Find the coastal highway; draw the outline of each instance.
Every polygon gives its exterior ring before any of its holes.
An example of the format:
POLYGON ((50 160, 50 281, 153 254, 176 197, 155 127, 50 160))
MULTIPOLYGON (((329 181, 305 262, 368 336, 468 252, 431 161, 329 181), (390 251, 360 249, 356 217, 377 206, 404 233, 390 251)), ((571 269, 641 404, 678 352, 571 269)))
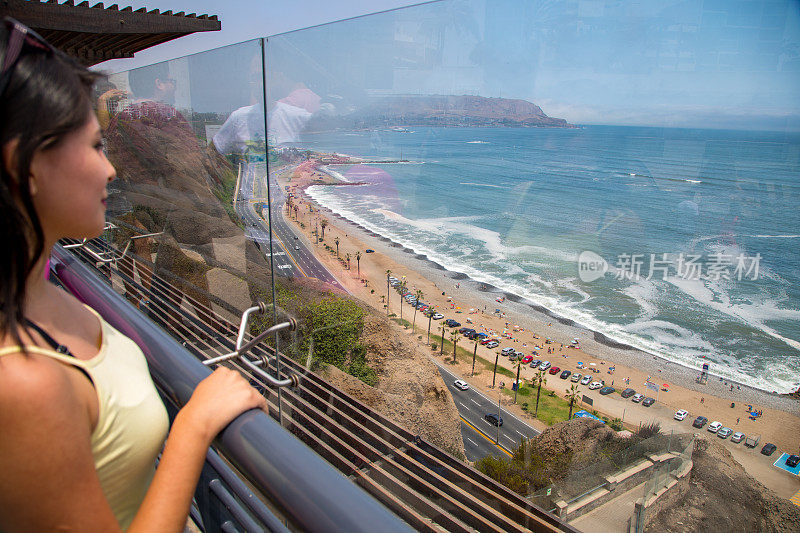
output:
MULTIPOLYGON (((282 207, 284 203, 284 195, 276 185, 272 184, 271 194, 274 206, 280 206, 281 212, 272 212, 273 232, 273 251, 276 274, 287 276, 316 278, 321 281, 335 285, 339 285, 338 281, 314 256, 312 252, 287 223, 283 218, 282 207)), ((266 202, 266 198, 260 198, 252 199, 240 198, 235 205, 236 212, 244 223, 246 237, 256 242, 262 252, 269 260, 269 234, 267 222, 256 214, 253 204, 258 201, 266 202)))
POLYGON ((498 428, 485 420, 484 415, 488 413, 498 413, 497 399, 493 400, 471 387, 466 391, 461 391, 453 386, 453 382, 460 378, 449 371, 437 361, 435 361, 441 375, 452 395, 460 415, 462 432, 467 458, 472 462, 488 455, 503 456, 509 456, 511 451, 519 445, 521 437, 528 438, 538 435, 539 431, 526 424, 508 412, 500 410, 503 420, 503 426, 499 428, 499 447, 494 443, 498 433, 498 428))

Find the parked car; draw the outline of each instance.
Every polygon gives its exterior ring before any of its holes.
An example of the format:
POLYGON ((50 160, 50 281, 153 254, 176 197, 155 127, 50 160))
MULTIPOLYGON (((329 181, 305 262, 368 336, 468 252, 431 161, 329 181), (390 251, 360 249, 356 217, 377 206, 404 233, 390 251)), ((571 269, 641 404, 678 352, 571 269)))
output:
POLYGON ((583 376, 579 373, 577 372, 572 374, 571 379, 570 377, 571 382, 575 383, 579 382, 582 377, 583 376))
POLYGON ((445 322, 448 326, 453 327, 453 328, 461 326, 461 324, 455 320, 453 319, 447 319, 445 322))
POLYGON ((600 388, 604 385, 602 383, 598 381, 594 381, 589 385, 589 389, 591 390, 595 390, 600 388))
POLYGON ((522 363, 524 364, 528 364, 532 362, 533 360, 533 356, 531 355, 525 355, 521 360, 522 363))
POLYGON ((745 439, 745 434, 741 432, 736 432, 732 435, 731 440, 732 443, 738 443, 745 439))
POLYGON ((551 363, 548 361, 543 361, 539 367, 540 370, 547 370, 549 367, 550 369, 551 363))
POLYGON ((774 444, 770 443, 766 443, 761 450, 761 454, 766 455, 764 456, 769 456, 773 454, 777 448, 774 444))
POLYGON ((458 331, 459 333, 464 334, 469 331, 471 330, 471 328, 465 327, 461 327, 458 331))
POLYGON ((465 391, 469 389, 469 386, 465 381, 461 380, 455 380, 453 384, 456 388, 460 390, 465 391))
POLYGON ((787 467, 793 468, 797 467, 800 462, 800 455, 796 455, 792 454, 786 459, 786 463, 787 467))
POLYGON ((433 320, 439 320, 444 318, 444 316, 443 315, 439 313, 434 313, 432 317, 433 320))
POLYGON ((587 375, 583 377, 582 377, 580 381, 580 384, 583 385, 587 385, 591 382, 592 378, 591 376, 587 375))
POLYGON ((503 423, 503 421, 502 417, 497 414, 493 413, 489 413, 484 416, 486 421, 495 426, 502 427, 503 423))
POLYGON ((640 403, 645 397, 643 394, 637 393, 632 396, 631 401, 635 403, 640 403))
POLYGON ((571 371, 569 370, 563 370, 560 375, 560 378, 565 380, 568 379, 571 373, 571 371))
POLYGON ((556 366, 550 368, 548 372, 552 375, 556 375, 560 371, 560 367, 556 366))
POLYGON ((486 347, 492 349, 497 347, 498 345, 499 347, 499 342, 495 340, 492 340, 486 344, 486 347))
POLYGON ((542 361, 537 359, 535 359, 530 362, 530 367, 533 368, 538 368, 542 361))
POLYGON ((616 388, 609 386, 605 386, 600 389, 599 393, 602 395, 608 395, 614 392, 616 388))
POLYGON ((724 439, 731 435, 733 433, 732 429, 731 429, 727 427, 723 427, 718 430, 717 435, 720 438, 724 439))
POLYGON ((682 421, 688 416, 688 412, 686 410, 680 409, 682 410, 679 410, 675 413, 674 418, 676 420, 682 421))
POLYGON ((716 433, 718 430, 722 428, 722 424, 717 421, 715 421, 708 425, 707 431, 712 433, 716 433))
POLYGON ((507 356, 508 354, 513 352, 516 351, 512 348, 510 347, 506 347, 501 350, 501 355, 507 356))
POLYGON ((512 352, 508 354, 509 361, 516 361, 518 358, 518 352, 512 352))
POLYGON ((694 421, 692 425, 696 428, 701 428, 706 424, 708 420, 706 417, 702 416, 698 416, 694 421))
POLYGON ((650 407, 651 406, 655 403, 655 399, 651 397, 645 397, 643 401, 642 399, 642 405, 646 407, 650 407))
POLYGON ((631 388, 627 388, 620 393, 622 397, 627 399, 628 398, 636 393, 637 392, 633 389, 631 388))

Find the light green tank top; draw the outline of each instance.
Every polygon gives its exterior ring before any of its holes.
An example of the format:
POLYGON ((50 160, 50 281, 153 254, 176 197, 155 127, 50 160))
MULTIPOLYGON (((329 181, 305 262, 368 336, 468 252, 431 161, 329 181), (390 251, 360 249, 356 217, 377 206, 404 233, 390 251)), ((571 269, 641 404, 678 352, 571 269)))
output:
MULTIPOLYGON (((26 346, 26 352, 43 355, 82 369, 91 377, 98 397, 99 411, 97 424, 91 436, 91 446, 97 473, 104 493, 123 531, 129 527, 144 498, 155 472, 155 461, 167 436, 169 424, 167 414, 151 379, 146 360, 141 350, 135 343, 112 327, 92 310, 101 321, 102 343, 98 354, 90 360, 81 360, 36 346, 26 346)), ((18 345, 0 349, 0 356, 19 352, 18 345)))

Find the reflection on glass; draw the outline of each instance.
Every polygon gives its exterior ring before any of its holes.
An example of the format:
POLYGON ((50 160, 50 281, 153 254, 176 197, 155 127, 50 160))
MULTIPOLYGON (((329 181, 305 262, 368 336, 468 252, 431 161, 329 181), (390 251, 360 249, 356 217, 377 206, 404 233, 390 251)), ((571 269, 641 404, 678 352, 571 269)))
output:
MULTIPOLYGON (((233 316, 260 297, 300 321, 298 332, 281 337, 281 350, 293 372, 310 370, 428 442, 473 461, 503 450, 478 446, 484 436, 462 439, 460 416, 510 451, 534 432, 526 425, 513 426, 511 414, 553 425, 593 406, 579 405, 589 390, 632 388, 651 407, 616 400, 596 409, 616 429, 658 415, 671 424, 672 407, 703 411, 734 427, 744 416, 756 423, 766 407, 771 421, 760 431, 787 447, 798 424, 795 401, 782 394, 800 388, 799 234, 800 70, 796 6, 789 2, 741 4, 646 3, 635 7, 597 2, 486 2, 476 0, 439 2, 270 37, 259 40, 113 76, 101 99, 110 154, 119 172, 113 215, 127 231, 164 232, 161 236, 136 241, 129 276, 145 289, 124 284, 132 301, 146 300, 150 275, 135 265, 143 260, 184 280, 164 320, 178 322, 181 306, 197 314, 233 316), (482 390, 491 399, 467 417, 465 387, 482 390), (734 416, 730 403, 751 408, 734 416), (506 424, 491 426, 498 410, 506 424)), ((671 447, 671 439, 638 437, 642 454, 671 447)), ((527 495, 550 489, 542 475, 512 488, 527 495)), ((293 417, 283 422, 311 445, 316 433, 296 428, 293 417)), ((358 468, 358 459, 341 450, 334 460, 358 468)), ((621 441, 615 441, 623 464, 633 464, 621 441)), ((273 317, 262 317, 253 333, 273 324, 273 317)), ((599 479, 610 473, 605 462, 592 474, 599 479)))

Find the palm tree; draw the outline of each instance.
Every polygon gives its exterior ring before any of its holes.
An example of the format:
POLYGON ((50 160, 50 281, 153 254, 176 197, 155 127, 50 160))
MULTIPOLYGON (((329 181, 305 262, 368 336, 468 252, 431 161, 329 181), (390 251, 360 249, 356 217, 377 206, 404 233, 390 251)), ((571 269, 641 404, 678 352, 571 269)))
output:
POLYGON ((579 389, 578 389, 577 385, 573 384, 570 388, 566 390, 567 395, 566 398, 570 403, 570 407, 568 419, 569 421, 572 417, 573 409, 574 404, 578 399, 580 395, 579 389))
POLYGON ((477 348, 480 341, 481 340, 477 337, 476 337, 473 342, 474 342, 474 348, 472 364, 472 370, 471 375, 474 376, 474 370, 476 358, 477 348))
POLYGON ((350 253, 346 253, 346 257, 347 265, 348 270, 350 270, 350 260, 351 256, 350 253))
POLYGON ((324 231, 328 224, 326 220, 324 219, 323 218, 320 222, 320 224, 322 231, 322 240, 324 240, 324 231))
POLYGON ((360 264, 361 252, 359 251, 357 251, 355 255, 355 256, 357 263, 357 272, 360 279, 360 264))
POLYGON ((440 356, 442 356, 443 358, 443 353, 444 335, 446 331, 446 324, 442 323, 439 327, 439 328, 441 332, 441 343, 440 356))
POLYGON ((427 336, 428 344, 430 344, 430 331, 431 329, 432 317, 434 313, 433 309, 429 308, 427 311, 429 319, 428 329, 427 332, 427 336))
POLYGON ((339 256, 339 245, 340 241, 339 237, 336 237, 334 240, 335 246, 336 244, 336 251, 337 259, 339 256))
POLYGON ((536 407, 534 417, 538 417, 538 408, 541 388, 542 384, 546 384, 545 371, 543 370, 539 370, 532 380, 533 386, 538 386, 537 392, 536 407))
POLYGON ((457 363, 456 352, 456 348, 457 342, 459 339, 459 335, 457 331, 453 330, 451 333, 450 339, 453 344, 453 360, 452 364, 456 364, 457 363))
POLYGON ((386 270, 387 282, 387 295, 386 299, 387 317, 389 314, 389 303, 390 287, 390 283, 389 279, 391 275, 392 271, 388 269, 386 270))
POLYGON ((412 331, 416 330, 415 329, 415 319, 417 312, 419 304, 424 296, 422 291, 418 289, 415 291, 416 301, 412 324, 412 331))
POLYGON ((400 290, 400 318, 402 324, 402 317, 403 305, 402 303, 404 298, 403 293, 407 285, 407 283, 405 280, 401 282, 399 286, 400 290))
POLYGON ((513 364, 517 367, 517 372, 514 395, 514 403, 516 403, 517 396, 520 386, 520 370, 523 365, 521 357, 513 364))
POLYGON ((493 377, 493 381, 492 388, 496 387, 495 386, 495 382, 497 366, 498 364, 499 358, 501 351, 499 350, 497 351, 496 352, 496 360, 494 366, 493 377))

